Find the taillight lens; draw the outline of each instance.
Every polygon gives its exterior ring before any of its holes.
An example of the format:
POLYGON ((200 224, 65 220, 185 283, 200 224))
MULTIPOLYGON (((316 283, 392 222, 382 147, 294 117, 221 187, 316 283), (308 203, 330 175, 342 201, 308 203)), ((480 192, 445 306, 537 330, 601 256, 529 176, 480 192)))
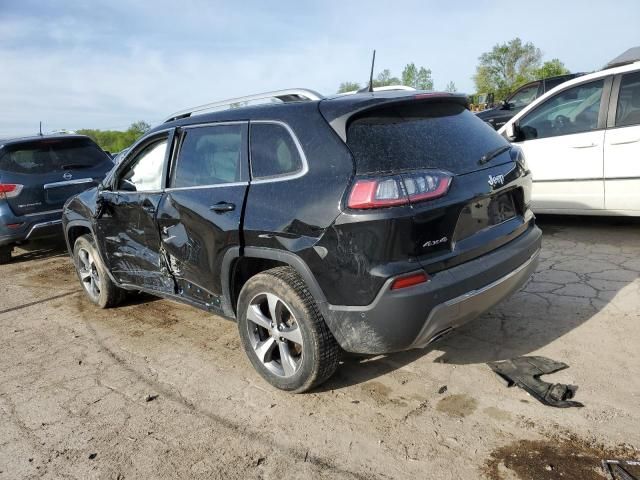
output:
POLYGON ((22 190, 23 185, 17 184, 4 184, 0 183, 0 199, 13 198, 18 196, 22 190))
POLYGON ((391 286, 391 290, 396 290, 413 286, 423 283, 427 282, 429 280, 429 276, 424 272, 420 272, 412 274, 406 276, 400 277, 393 281, 391 286))
POLYGON ((348 208, 359 209, 367 209, 403 205, 413 202, 435 199, 444 196, 448 192, 452 179, 451 173, 437 171, 427 171, 409 173, 393 176, 377 178, 367 178, 357 179, 351 190, 347 204, 348 208))

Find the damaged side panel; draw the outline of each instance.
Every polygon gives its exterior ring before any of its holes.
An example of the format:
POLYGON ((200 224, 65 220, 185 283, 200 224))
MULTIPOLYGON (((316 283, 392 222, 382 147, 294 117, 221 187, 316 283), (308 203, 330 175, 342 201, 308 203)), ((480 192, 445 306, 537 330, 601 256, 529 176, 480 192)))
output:
POLYGON ((221 313, 223 304, 221 280, 221 270, 224 254, 230 248, 240 246, 240 228, 242 207, 248 183, 214 186, 207 188, 177 189, 168 189, 159 206, 157 220, 163 255, 163 263, 175 284, 176 294, 202 304, 206 308, 221 313), (232 209, 221 213, 211 208, 222 202, 233 205, 232 209))
POLYGON ((98 239, 109 269, 117 280, 124 284, 133 284, 148 289, 169 293, 174 292, 174 281, 163 268, 162 254, 160 248, 160 238, 155 219, 155 215, 162 196, 160 192, 102 192, 105 202, 103 214, 95 222, 95 228, 99 232, 98 239))

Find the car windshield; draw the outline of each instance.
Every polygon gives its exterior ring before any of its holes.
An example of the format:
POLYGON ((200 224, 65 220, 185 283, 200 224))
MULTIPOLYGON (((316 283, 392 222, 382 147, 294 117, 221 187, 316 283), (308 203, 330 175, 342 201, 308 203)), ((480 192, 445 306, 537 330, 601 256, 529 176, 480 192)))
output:
POLYGON ((533 101, 536 97, 539 88, 538 84, 537 84, 526 87, 523 88, 514 94, 508 101, 512 106, 514 108, 522 108, 526 106, 533 101))
POLYGON ((0 170, 13 173, 34 174, 65 170, 94 167, 108 160, 108 156, 95 143, 88 139, 50 139, 27 142, 8 146, 5 153, 0 158, 0 170))

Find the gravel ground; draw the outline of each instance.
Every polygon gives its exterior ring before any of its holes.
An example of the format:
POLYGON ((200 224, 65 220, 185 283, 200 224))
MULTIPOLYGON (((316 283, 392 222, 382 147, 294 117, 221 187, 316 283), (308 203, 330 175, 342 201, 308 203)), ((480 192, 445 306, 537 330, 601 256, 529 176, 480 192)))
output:
POLYGON ((335 377, 313 393, 295 396, 272 389, 254 372, 241 349, 234 323, 179 304, 146 296, 133 297, 124 307, 98 311, 84 297, 66 253, 60 249, 19 251, 15 262, 0 267, 0 479, 39 478, 266 478, 383 478, 603 479, 599 465, 601 457, 640 458, 640 222, 585 218, 547 217, 540 220, 544 233, 542 261, 532 281, 505 303, 425 350, 368 358, 346 356, 335 377), (585 408, 556 409, 544 406, 518 388, 506 388, 484 363, 526 354, 543 355, 571 365, 546 379, 580 386, 576 396, 585 408))

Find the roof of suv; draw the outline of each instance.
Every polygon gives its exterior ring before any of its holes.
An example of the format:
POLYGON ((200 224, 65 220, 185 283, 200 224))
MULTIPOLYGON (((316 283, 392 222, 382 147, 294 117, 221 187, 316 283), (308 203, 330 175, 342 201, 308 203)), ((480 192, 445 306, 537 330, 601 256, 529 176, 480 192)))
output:
POLYGON ((16 137, 0 139, 0 148, 5 146, 19 143, 43 141, 61 139, 89 139, 91 138, 85 135, 73 134, 52 134, 48 135, 37 135, 20 137, 16 137))
POLYGON ((264 119, 270 116, 277 120, 287 109, 298 108, 302 105, 307 105, 316 110, 320 104, 320 112, 330 124, 335 120, 346 115, 350 115, 364 110, 389 103, 418 100, 440 100, 445 99, 466 105, 468 101, 466 95, 456 93, 427 91, 387 90, 383 91, 366 92, 343 95, 337 95, 317 100, 298 101, 279 103, 271 103, 233 108, 207 113, 203 113, 168 121, 154 127, 150 132, 161 131, 171 127, 203 123, 245 120, 249 120, 253 118, 264 119))

